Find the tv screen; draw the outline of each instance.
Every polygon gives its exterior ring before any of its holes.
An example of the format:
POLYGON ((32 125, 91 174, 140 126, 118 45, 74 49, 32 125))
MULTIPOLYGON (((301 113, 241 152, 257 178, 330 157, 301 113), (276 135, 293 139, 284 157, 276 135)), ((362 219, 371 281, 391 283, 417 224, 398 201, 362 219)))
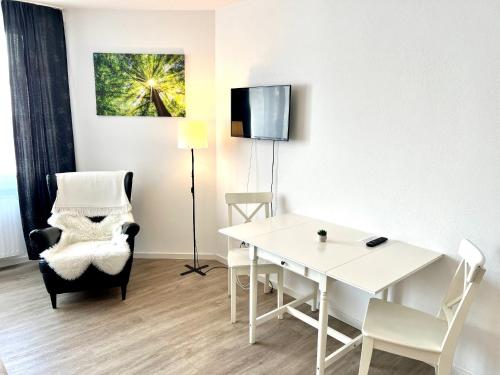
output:
POLYGON ((291 85, 281 85, 279 86, 267 86, 243 88, 235 88, 231 90, 231 136, 235 137, 287 141, 289 137, 290 103, 291 93, 291 85))

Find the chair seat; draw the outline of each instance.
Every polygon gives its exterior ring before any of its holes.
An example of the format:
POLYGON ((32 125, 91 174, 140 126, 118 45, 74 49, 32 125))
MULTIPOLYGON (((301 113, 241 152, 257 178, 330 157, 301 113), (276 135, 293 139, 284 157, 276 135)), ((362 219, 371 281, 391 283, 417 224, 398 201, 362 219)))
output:
POLYGON ((377 299, 371 299, 368 308, 362 331, 365 336, 398 345, 428 351, 440 353, 442 344, 447 331, 447 322, 434 316, 394 303, 392 303, 377 299))
MULTIPOLYGON (((250 267, 249 252, 248 248, 236 248, 228 251, 228 255, 227 259, 228 263, 228 267, 232 268, 233 267, 241 267, 245 266, 250 267)), ((259 265, 266 264, 273 264, 266 261, 259 259, 258 262, 259 265)))

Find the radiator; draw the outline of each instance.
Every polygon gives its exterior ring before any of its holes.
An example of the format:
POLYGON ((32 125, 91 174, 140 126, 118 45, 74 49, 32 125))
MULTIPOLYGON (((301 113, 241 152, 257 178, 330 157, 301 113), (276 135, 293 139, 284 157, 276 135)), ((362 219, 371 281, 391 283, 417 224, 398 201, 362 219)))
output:
POLYGON ((16 180, 15 176, 0 176, 0 258, 10 257, 24 255, 26 254, 26 247, 23 236, 22 229, 19 206, 16 180))

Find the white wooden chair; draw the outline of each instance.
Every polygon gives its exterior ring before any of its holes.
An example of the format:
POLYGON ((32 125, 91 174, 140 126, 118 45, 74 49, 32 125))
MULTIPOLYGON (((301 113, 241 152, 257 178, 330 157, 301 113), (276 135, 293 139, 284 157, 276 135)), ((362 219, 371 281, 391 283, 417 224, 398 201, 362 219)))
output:
POLYGON ((463 239, 458 250, 462 260, 450 284, 437 317, 398 304, 376 299, 371 299, 368 308, 362 330, 363 336, 362 350, 359 371, 359 375, 366 375, 368 372, 373 348, 422 361, 434 366, 438 375, 447 375, 451 373, 453 357, 458 338, 485 271, 483 267, 485 262, 484 256, 478 248, 469 241, 463 239))
POLYGON ((8 375, 7 372, 6 368, 5 368, 1 359, 0 360, 0 375, 8 375))
MULTIPOLYGON (((255 193, 227 193, 225 197, 228 208, 228 226, 233 225, 233 208, 244 218, 245 222, 250 222, 261 209, 265 207, 265 216, 267 219, 270 215, 270 204, 272 200, 272 192, 259 192, 255 193), (249 215, 243 211, 239 205, 257 205, 249 215)), ((240 275, 250 275, 250 262, 247 248, 235 248, 231 246, 232 241, 228 236, 228 294, 231 298, 231 322, 236 323, 236 305, 237 277, 240 275)), ((279 308, 283 303, 283 271, 282 267, 259 260, 257 272, 265 275, 264 293, 269 292, 269 273, 276 273, 278 281, 277 290, 277 304, 279 308)), ((282 319, 282 314, 277 318, 282 319)))

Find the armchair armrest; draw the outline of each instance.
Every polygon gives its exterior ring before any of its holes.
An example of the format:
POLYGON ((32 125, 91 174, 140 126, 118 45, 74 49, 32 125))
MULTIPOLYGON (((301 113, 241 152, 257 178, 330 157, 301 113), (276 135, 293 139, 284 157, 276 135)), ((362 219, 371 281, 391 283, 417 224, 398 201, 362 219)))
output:
POLYGON ((29 235, 30 240, 33 248, 40 253, 45 250, 54 245, 59 241, 62 231, 58 228, 52 227, 48 227, 50 228, 38 229, 32 230, 29 235))
POLYGON ((140 226, 136 223, 127 222, 122 225, 122 234, 126 234, 132 239, 137 235, 140 229, 140 226))

